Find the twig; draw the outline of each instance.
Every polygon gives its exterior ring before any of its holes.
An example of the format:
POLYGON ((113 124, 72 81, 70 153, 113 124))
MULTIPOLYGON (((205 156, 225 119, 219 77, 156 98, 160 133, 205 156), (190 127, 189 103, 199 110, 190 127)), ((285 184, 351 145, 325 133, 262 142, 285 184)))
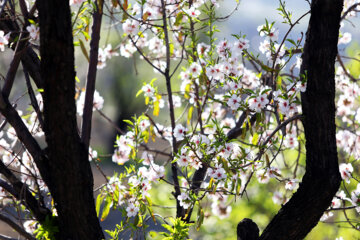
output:
POLYGON ((110 123, 119 133, 124 135, 126 133, 121 129, 108 117, 100 110, 98 109, 96 109, 98 113, 110 123))
POLYGON ((357 79, 349 73, 344 64, 339 54, 337 55, 337 59, 345 74, 347 76, 354 82, 356 82, 360 79, 357 79))
POLYGON ((342 16, 341 17, 341 21, 345 19, 348 14, 352 11, 356 9, 354 8, 357 8, 357 6, 360 6, 360 3, 356 3, 354 4, 346 10, 342 16))
POLYGON ((30 82, 29 75, 25 66, 23 64, 23 70, 29 95, 30 97, 31 104, 33 107, 37 115, 41 128, 44 129, 44 124, 43 117, 38 104, 37 101, 37 100, 30 82))

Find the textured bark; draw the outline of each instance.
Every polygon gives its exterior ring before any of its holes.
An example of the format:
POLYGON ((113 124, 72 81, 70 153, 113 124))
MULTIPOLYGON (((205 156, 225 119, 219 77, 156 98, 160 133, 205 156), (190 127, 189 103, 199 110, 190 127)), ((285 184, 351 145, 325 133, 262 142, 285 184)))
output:
POLYGON ((335 133, 335 90, 334 69, 340 22, 340 16, 343 4, 343 0, 313 0, 311 6, 311 15, 304 48, 301 74, 307 75, 307 90, 302 96, 302 105, 304 118, 303 122, 306 141, 306 172, 298 190, 289 201, 280 210, 263 232, 260 239, 290 239, 295 240, 304 238, 318 222, 324 212, 330 204, 332 199, 339 187, 341 180, 339 172, 335 133))
POLYGON ((88 152, 80 140, 76 120, 75 89, 74 53, 69 1, 59 0, 37 0, 37 5, 39 13, 41 34, 40 39, 41 71, 41 77, 44 81, 44 119, 46 140, 48 145, 46 152, 48 159, 50 179, 47 183, 55 203, 58 214, 58 220, 59 232, 56 239, 100 239, 104 238, 96 213, 93 195, 93 178, 88 158, 88 152))

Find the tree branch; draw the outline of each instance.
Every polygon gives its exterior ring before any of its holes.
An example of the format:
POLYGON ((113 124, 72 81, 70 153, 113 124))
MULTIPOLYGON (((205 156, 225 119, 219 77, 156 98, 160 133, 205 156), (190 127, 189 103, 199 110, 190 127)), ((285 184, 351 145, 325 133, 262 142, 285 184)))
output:
POLYGON ((19 39, 16 47, 12 62, 11 63, 5 79, 5 83, 2 92, 4 96, 4 97, 8 98, 14 82, 16 73, 19 66, 20 61, 23 55, 26 51, 27 44, 27 40, 24 39, 27 38, 29 34, 25 31, 19 35, 19 39))
POLYGON ((44 129, 44 123, 42 114, 37 101, 35 94, 31 85, 29 75, 27 70, 25 66, 23 66, 23 69, 26 83, 30 99, 32 105, 37 115, 38 120, 42 129, 44 129))
POLYGON ((50 210, 45 207, 46 206, 41 206, 39 201, 35 198, 29 190, 26 184, 22 182, 14 175, 10 169, 6 167, 2 161, 0 161, 0 173, 4 175, 8 179, 12 186, 12 187, 8 184, 2 180, 0 180, 0 185, 15 197, 15 198, 24 203, 25 206, 33 213, 37 220, 41 222, 45 220, 46 216, 51 214, 50 210))
MULTIPOLYGON (((15 130, 16 134, 20 141, 24 144, 28 151, 32 156, 39 170, 44 181, 48 181, 49 179, 48 164, 47 159, 43 153, 43 152, 39 145, 26 126, 16 110, 9 102, 8 99, 4 98, 2 94, 0 94, 0 111, 1 113, 15 130)), ((50 181, 46 183, 50 185, 50 181)))
MULTIPOLYGON (((14 230, 27 239, 31 240, 35 240, 37 239, 30 234, 24 230, 24 228, 17 224, 12 220, 6 216, 2 214, 0 214, 0 221, 2 221, 4 222, 14 229, 14 230)), ((10 238, 6 238, 4 239, 8 239, 10 238)), ((3 237, 5 237, 4 235, 3 237)), ((1 240, 1 236, 0 238, 1 240)))
MULTIPOLYGON (((161 0, 162 8, 163 21, 164 39, 166 47, 166 68, 164 74, 165 77, 168 96, 170 116, 172 133, 172 138, 173 156, 177 153, 177 148, 176 139, 174 135, 175 123, 175 119, 174 106, 173 102, 171 85, 170 70, 170 50, 168 33, 165 1, 161 0)), ((176 201, 177 209, 176 217, 185 218, 185 212, 184 208, 180 204, 180 202, 177 197, 181 195, 181 192, 179 184, 178 175, 177 171, 178 171, 177 163, 175 162, 171 164, 172 176, 174 184, 174 190, 175 188, 174 196, 176 201)))
POLYGON ((306 77, 307 83, 307 91, 301 94, 304 119, 303 120, 306 142, 306 171, 299 188, 289 201, 281 208, 277 215, 273 218, 260 237, 261 240, 276 239, 303 239, 315 227, 323 213, 327 209, 340 185, 341 180, 338 165, 336 142, 335 109, 335 60, 337 53, 337 47, 341 13, 344 0, 313 0, 311 4, 311 15, 304 48, 303 61, 300 72, 302 78, 306 77))
POLYGON ((0 240, 19 240, 16 238, 12 238, 8 236, 0 234, 0 240))
POLYGON ((97 69, 98 59, 98 55, 100 36, 101 24, 102 20, 103 8, 104 0, 95 1, 96 9, 93 15, 93 23, 91 39, 90 46, 90 58, 87 79, 86 87, 85 100, 82 123, 81 139, 84 144, 86 149, 88 149, 90 141, 91 133, 91 127, 93 108, 93 102, 95 87, 97 69))

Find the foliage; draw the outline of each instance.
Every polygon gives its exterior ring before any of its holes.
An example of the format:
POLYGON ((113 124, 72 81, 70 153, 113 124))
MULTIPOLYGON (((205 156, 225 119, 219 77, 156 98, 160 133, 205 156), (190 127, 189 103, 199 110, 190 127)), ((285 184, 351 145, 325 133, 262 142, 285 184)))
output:
MULTIPOLYGON (((125 236, 148 236, 154 239, 186 239, 199 234, 206 236, 217 235, 219 219, 230 218, 232 222, 228 224, 235 230, 234 221, 240 221, 239 217, 255 217, 262 228, 281 205, 285 204, 296 190, 305 172, 305 138, 302 124, 301 95, 307 88, 307 76, 299 74, 304 41, 304 34, 293 29, 310 13, 306 12, 296 19, 283 1, 279 1, 278 11, 288 31, 280 34, 278 23, 267 20, 257 29, 261 38, 260 47, 253 46, 244 33, 233 34, 231 39, 224 38, 216 25, 218 21, 230 18, 231 14, 221 17, 218 12, 220 1, 127 1, 105 1, 103 9, 101 1, 71 0, 74 44, 81 52, 87 61, 91 63, 91 54, 86 46, 91 37, 92 14, 100 12, 107 17, 107 26, 102 30, 117 36, 117 46, 113 48, 105 37, 104 48, 98 49, 97 68, 106 70, 106 63, 116 56, 134 59, 139 58, 154 70, 155 79, 149 74, 134 97, 144 98, 145 111, 141 114, 123 122, 127 124, 127 131, 123 131, 102 112, 104 100, 98 92, 94 91, 93 108, 118 131, 111 160, 122 167, 123 171, 106 177, 106 182, 99 190, 96 200, 96 211, 100 221, 104 221, 111 211, 119 211, 122 217, 114 230, 105 230, 113 240, 125 236), (159 234, 149 226, 158 223, 165 229, 159 234)), ((358 109, 360 91, 357 83, 359 60, 357 55, 351 55, 351 61, 344 62, 345 56, 339 53, 336 73, 337 95, 337 142, 339 150, 340 170, 344 183, 321 220, 325 222, 335 214, 336 220, 359 231, 359 223, 355 219, 359 212, 360 184, 357 178, 360 153, 359 135, 360 113, 358 109)), ((7 135, 0 142, 3 163, 21 172, 21 179, 39 200, 51 203, 51 195, 37 168, 32 156, 21 144, 12 126, 6 126, 6 119, 0 133, 7 135)), ((26 109, 21 117, 32 135, 39 139, 43 138, 42 113, 42 89, 38 87, 36 96, 29 90, 31 108, 26 109)), ((26 229, 40 239, 52 239, 59 230, 52 219, 47 219, 35 229, 26 229)), ((39 28, 36 20, 30 19, 25 24, 29 36, 26 40, 34 48, 39 42, 39 28)), ((77 114, 82 118, 86 102, 79 78, 76 84, 77 114)), ((0 51, 19 43, 19 39, 11 37, 11 32, 0 31, 0 51)), ((347 1, 343 13, 343 20, 354 17, 358 9, 358 2, 347 1)), ((100 161, 107 154, 99 154, 90 147, 89 160, 101 171, 100 161)), ((351 33, 340 33, 339 45, 351 42, 351 33)), ((3 185, 0 189, 2 200, 11 200, 11 194, 3 185)), ((348 48, 350 53, 357 51, 359 46, 355 43, 348 48)), ((48 208, 57 213, 53 204, 47 204, 48 208)), ((26 89, 33 89, 30 83, 26 89)))

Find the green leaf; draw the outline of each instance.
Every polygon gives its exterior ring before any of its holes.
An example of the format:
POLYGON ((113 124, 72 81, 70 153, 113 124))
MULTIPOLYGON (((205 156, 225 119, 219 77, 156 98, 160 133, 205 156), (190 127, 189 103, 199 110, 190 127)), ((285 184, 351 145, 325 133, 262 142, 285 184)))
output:
POLYGON ((103 194, 99 194, 97 197, 96 202, 96 209, 97 217, 99 217, 100 209, 101 204, 104 198, 105 197, 101 195, 103 194))
POLYGON ((124 121, 124 122, 132 126, 134 125, 132 121, 126 119, 122 121, 124 121))
POLYGON ((204 220, 204 212, 200 205, 199 204, 199 208, 197 218, 196 226, 196 230, 199 231, 202 224, 204 220))
POLYGON ((157 236, 157 232, 153 231, 150 231, 149 233, 150 237, 154 238, 155 237, 157 236))
POLYGON ((176 20, 174 24, 175 26, 179 26, 181 24, 184 13, 180 11, 177 15, 176 18, 176 20))
POLYGON ((158 116, 159 114, 160 108, 159 101, 155 101, 154 103, 154 107, 153 114, 154 116, 158 116))
POLYGON ((191 106, 188 111, 187 121, 187 125, 189 125, 192 118, 192 115, 194 107, 192 106, 191 106))
POLYGON ((295 47, 296 45, 296 43, 291 39, 286 39, 286 41, 287 41, 294 45, 295 47))
POLYGON ((82 52, 85 57, 88 61, 89 63, 90 60, 85 46, 82 40, 80 39, 79 41, 82 52))
POLYGON ((256 132, 255 132, 252 139, 252 143, 253 145, 257 145, 258 140, 259 136, 256 132))
POLYGON ((102 213, 101 217, 101 221, 104 221, 108 215, 110 211, 110 207, 111 208, 113 203, 112 200, 111 196, 108 195, 106 198, 104 207, 102 213))
POLYGON ((136 97, 138 97, 143 91, 141 88, 136 94, 136 97))

